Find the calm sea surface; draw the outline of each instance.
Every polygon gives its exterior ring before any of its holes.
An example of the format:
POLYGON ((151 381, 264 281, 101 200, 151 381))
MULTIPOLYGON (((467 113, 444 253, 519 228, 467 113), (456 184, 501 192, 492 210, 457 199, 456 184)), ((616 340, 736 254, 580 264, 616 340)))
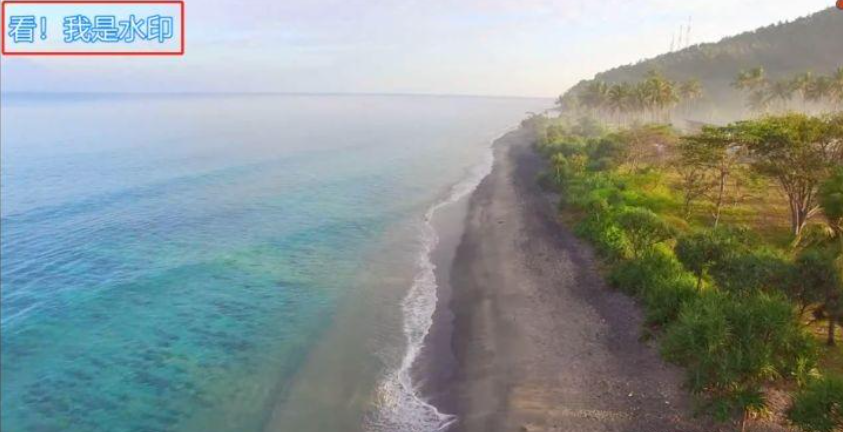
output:
POLYGON ((433 430, 447 418, 417 396, 406 372, 426 331, 435 285, 424 278, 432 235, 424 220, 436 206, 470 190, 488 166, 489 144, 526 114, 549 106, 547 100, 440 97, 248 95, 244 96, 2 96, 2 155, 0 247, 2 383, 0 428, 5 432, 306 431, 433 430))

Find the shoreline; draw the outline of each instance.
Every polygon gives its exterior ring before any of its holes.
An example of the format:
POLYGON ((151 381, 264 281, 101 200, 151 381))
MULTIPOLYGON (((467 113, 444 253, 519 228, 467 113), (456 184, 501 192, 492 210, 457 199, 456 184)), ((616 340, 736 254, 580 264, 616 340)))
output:
POLYGON ((386 427, 390 430, 447 430, 456 419, 453 415, 442 410, 439 404, 443 400, 433 401, 426 390, 435 392, 434 377, 447 356, 444 344, 430 341, 449 342, 448 328, 442 331, 437 323, 443 322, 438 316, 442 310, 439 306, 443 299, 448 299, 449 287, 441 275, 451 261, 459 239, 469 197, 491 170, 493 162, 492 148, 488 147, 484 162, 475 164, 470 168, 466 177, 451 186, 447 193, 428 208, 424 215, 421 228, 421 250, 417 260, 414 280, 400 304, 402 313, 402 324, 406 347, 396 368, 388 371, 377 385, 377 398, 380 402, 374 412, 373 422, 369 422, 369 428, 378 423, 378 428, 386 427))
POLYGON ((531 148, 532 137, 518 129, 498 138, 491 147, 494 155, 492 170, 463 203, 465 212, 455 211, 449 223, 459 222, 461 227, 442 230, 442 242, 434 254, 439 295, 432 325, 416 368, 423 394, 442 412, 457 416, 449 431, 472 432, 552 430, 578 432, 601 431, 702 431, 702 421, 690 418, 690 397, 682 387, 682 370, 662 362, 655 348, 639 341, 642 317, 632 299, 608 289, 596 269, 590 250, 557 221, 555 207, 534 179, 543 164, 531 148))
POLYGON ((454 315, 449 306, 454 292, 450 282, 450 276, 457 249, 464 233, 465 226, 464 222, 468 212, 469 202, 472 193, 449 205, 441 208, 433 218, 432 223, 440 238, 439 244, 432 252, 430 257, 435 267, 437 302, 432 318, 433 322, 425 339, 423 347, 414 370, 415 381, 419 383, 421 395, 444 414, 453 415, 455 411, 455 402, 450 387, 458 363, 451 347, 454 315))

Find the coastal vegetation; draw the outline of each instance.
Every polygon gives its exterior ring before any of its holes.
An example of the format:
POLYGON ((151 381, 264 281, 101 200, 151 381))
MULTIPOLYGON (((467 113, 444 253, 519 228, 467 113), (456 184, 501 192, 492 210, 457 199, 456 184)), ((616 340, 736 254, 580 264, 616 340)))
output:
MULTIPOLYGON (((678 81, 670 79, 657 69, 648 70, 641 81, 610 83, 600 80, 594 80, 587 83, 576 93, 568 92, 557 99, 556 104, 562 110, 568 112, 579 112, 598 119, 604 123, 627 126, 632 124, 646 122, 670 123, 676 115, 687 117, 693 113, 699 116, 708 117, 698 105, 709 93, 698 78, 690 78, 685 81, 678 81)), ((843 105, 843 67, 838 67, 826 75, 817 75, 808 71, 774 80, 768 76, 764 68, 760 66, 740 71, 730 85, 744 96, 744 107, 753 116, 758 117, 770 114, 781 114, 797 109, 803 112, 820 114, 839 111, 843 105)))
POLYGON ((570 102, 561 97, 557 103, 561 106, 569 109, 580 106, 593 115, 601 116, 605 120, 621 124, 645 120, 650 121, 669 121, 674 110, 683 102, 682 110, 689 110, 693 103, 702 96, 702 86, 696 79, 680 83, 668 80, 660 73, 654 70, 648 72, 645 79, 636 83, 624 82, 610 85, 602 81, 594 81, 588 84, 575 101, 570 102))
POLYGON ((792 109, 798 109, 811 112, 838 111, 843 107, 843 67, 836 68, 828 77, 823 75, 817 76, 809 71, 791 77, 774 80, 769 79, 761 66, 741 71, 732 85, 746 94, 746 104, 756 113, 765 114, 771 112, 786 112, 792 109))
MULTIPOLYGON (((724 421, 737 417, 744 426, 750 418, 763 417, 781 410, 792 424, 806 431, 839 431, 843 426, 843 353, 838 345, 843 305, 843 112, 812 111, 813 115, 785 111, 790 105, 722 126, 706 125, 682 132, 665 123, 682 108, 681 86, 653 71, 638 84, 590 85, 583 90, 579 107, 565 110, 558 118, 532 116, 521 125, 536 131, 536 149, 548 162, 538 181, 546 188, 560 194, 560 215, 573 225, 576 233, 591 242, 606 262, 609 284, 639 299, 645 311, 646 334, 658 338, 663 357, 686 368, 688 388, 699 397, 699 408, 724 421), (651 92, 636 105, 611 102, 613 95, 651 92), (789 407, 773 406, 770 394, 790 394, 789 407)), ((739 73, 736 88, 757 91, 767 88, 756 69, 739 73)), ((801 75, 800 83, 826 79, 801 75)))
MULTIPOLYGON (((804 82, 809 71, 813 78, 824 75, 828 77, 839 67, 843 52, 843 15, 834 7, 788 22, 781 22, 723 39, 717 42, 697 44, 635 63, 621 66, 599 73, 591 80, 583 80, 562 96, 566 102, 574 102, 581 93, 594 82, 602 82, 609 86, 626 82, 630 83, 638 81, 650 71, 655 70, 677 83, 697 81, 705 94, 689 103, 686 97, 678 106, 685 117, 710 122, 726 122, 745 117, 754 111, 746 105, 748 97, 762 95, 750 88, 737 93, 734 88, 736 71, 752 71, 756 69, 763 71, 763 79, 756 82, 769 84, 767 97, 756 99, 758 112, 778 110, 785 104, 800 110, 807 110, 801 104, 808 87, 801 85, 795 92, 789 84, 799 75, 804 82)), ((827 81, 819 80, 814 90, 823 91, 827 81)), ((811 99, 815 96, 809 96, 808 107, 816 105, 811 99)), ((669 47, 670 40, 665 40, 665 48, 669 47)))

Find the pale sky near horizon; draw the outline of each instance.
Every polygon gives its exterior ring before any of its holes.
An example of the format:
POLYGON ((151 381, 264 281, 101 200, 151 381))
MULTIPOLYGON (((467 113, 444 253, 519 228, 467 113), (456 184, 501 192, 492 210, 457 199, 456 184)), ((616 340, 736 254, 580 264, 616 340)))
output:
POLYGON ((661 54, 670 49, 672 35, 692 17, 691 43, 712 42, 737 33, 810 14, 834 5, 834 0, 553 0, 422 0, 400 1, 371 0, 186 0, 186 53, 184 57, 2 57, 2 91, 255 92, 404 93, 531 96, 554 97, 575 83, 605 69, 661 54))

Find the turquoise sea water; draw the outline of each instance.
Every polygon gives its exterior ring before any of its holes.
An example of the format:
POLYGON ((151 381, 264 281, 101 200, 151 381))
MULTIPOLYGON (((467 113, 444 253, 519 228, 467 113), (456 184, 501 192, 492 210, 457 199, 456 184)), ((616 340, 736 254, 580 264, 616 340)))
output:
POLYGON ((238 96, 3 95, 0 251, 2 365, 0 429, 11 432, 48 431, 107 432, 422 429, 430 425, 378 416, 379 390, 405 359, 409 348, 405 299, 417 276, 420 254, 425 252, 424 215, 477 172, 492 140, 521 119, 526 111, 545 108, 546 100, 434 97, 242 95, 238 96))

